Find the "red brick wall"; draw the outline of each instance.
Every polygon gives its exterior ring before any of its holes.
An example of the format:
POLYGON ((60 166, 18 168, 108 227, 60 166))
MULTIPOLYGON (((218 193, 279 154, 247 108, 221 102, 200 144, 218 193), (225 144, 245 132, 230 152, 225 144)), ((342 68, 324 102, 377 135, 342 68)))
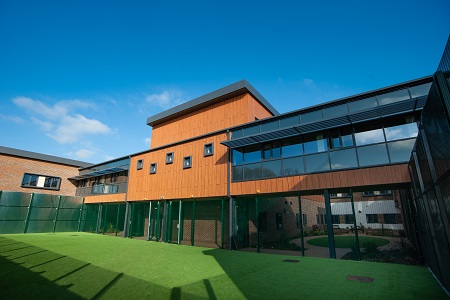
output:
POLYGON ((33 193, 38 193, 73 196, 75 195, 76 186, 67 179, 67 178, 79 175, 78 167, 64 165, 20 157, 10 156, 11 155, 0 154, 0 190, 33 193), (24 173, 28 173, 56 177, 60 177, 61 179, 60 190, 53 190, 37 188, 22 188, 21 185, 24 173))

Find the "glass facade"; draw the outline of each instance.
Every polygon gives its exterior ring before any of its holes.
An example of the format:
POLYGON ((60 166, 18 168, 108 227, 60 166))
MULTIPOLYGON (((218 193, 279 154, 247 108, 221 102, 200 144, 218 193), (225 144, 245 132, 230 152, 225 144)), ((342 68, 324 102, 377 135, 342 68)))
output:
POLYGON ((419 129, 412 114, 388 119, 312 133, 271 142, 233 149, 232 154, 232 181, 243 181, 322 172, 397 163, 408 162, 419 129))

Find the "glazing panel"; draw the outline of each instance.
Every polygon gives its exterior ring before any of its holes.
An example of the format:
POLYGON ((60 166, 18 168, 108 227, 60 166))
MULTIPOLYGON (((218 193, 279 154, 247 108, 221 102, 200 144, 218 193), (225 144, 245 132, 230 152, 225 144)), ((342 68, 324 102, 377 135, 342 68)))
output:
POLYGON ((245 147, 244 156, 244 163, 246 164, 261 161, 261 149, 259 145, 255 145, 251 146, 245 147))
POLYGON ((302 124, 316 121, 321 120, 323 119, 322 112, 322 110, 316 110, 318 111, 314 111, 307 113, 301 115, 301 122, 304 123, 302 124))
POLYGON ((410 140, 405 140, 394 142, 392 142, 388 143, 388 147, 391 161, 392 163, 397 162, 407 162, 409 161, 411 156, 411 152, 413 149, 415 143, 415 139, 408 139, 410 140))
POLYGON ((238 149, 233 149, 232 152, 232 162, 233 166, 236 165, 241 165, 243 162, 243 152, 242 148, 238 149))
POLYGON ((305 173, 303 156, 299 157, 295 157, 286 159, 283 159, 283 175, 286 176, 296 175, 305 173))
POLYGON ((315 153, 320 152, 327 151, 328 149, 328 145, 326 137, 325 137, 324 133, 317 133, 313 134, 305 135, 304 140, 304 150, 305 154, 315 153))
POLYGON ((351 127, 344 127, 346 128, 341 128, 341 137, 342 147, 347 147, 354 146, 353 136, 351 127))
POLYGON ((335 106, 326 108, 323 110, 324 118, 332 118, 337 117, 348 114, 348 111, 347 104, 342 104, 335 106))
POLYGON ((384 136, 382 127, 380 123, 370 123, 372 124, 367 124, 360 126, 355 127, 355 137, 356 145, 358 146, 376 143, 383 142, 384 142, 384 136))
POLYGON ((261 132, 265 132, 275 130, 279 128, 278 124, 278 120, 273 121, 268 123, 261 124, 261 132))
POLYGON ((303 149, 302 142, 301 138, 293 138, 291 139, 287 139, 282 141, 282 157, 287 158, 285 157, 290 157, 297 156, 303 154, 303 149))
POLYGON ((244 169, 243 173, 244 173, 243 177, 245 177, 242 179, 247 180, 260 179, 261 177, 261 163, 255 163, 257 164, 244 165, 244 169))
POLYGON ((281 160, 275 160, 271 161, 266 161, 262 163, 262 176, 263 178, 267 178, 280 177, 282 174, 282 165, 281 160))
POLYGON ((375 107, 377 106, 377 102, 375 97, 370 97, 372 98, 368 98, 353 102, 349 102, 348 104, 349 110, 350 112, 354 112, 364 110, 375 107))
POLYGON ((238 130, 233 130, 232 133, 232 138, 234 139, 239 138, 243 136, 243 132, 242 129, 236 129, 238 130))
POLYGON ((241 166, 233 166, 232 169, 232 177, 233 181, 239 181, 243 180, 243 167, 241 166))
POLYGON ((367 166, 383 164, 388 164, 389 162, 386 146, 383 142, 383 144, 374 145, 363 147, 361 147, 357 148, 359 163, 360 166, 367 166))
POLYGON ((307 173, 311 173, 330 170, 330 166, 327 153, 323 153, 319 154, 309 155, 305 157, 306 167, 306 171, 307 173))
POLYGON ((405 100, 410 99, 409 94, 407 89, 402 89, 404 90, 395 91, 390 93, 384 94, 377 96, 378 102, 380 106, 405 100))
POLYGON ((300 123, 300 119, 299 115, 295 115, 297 116, 292 116, 287 118, 281 119, 280 120, 280 128, 290 127, 292 126, 299 125, 300 123))
POLYGON ((356 150, 353 148, 349 149, 348 149, 336 151, 331 151, 330 153, 331 169, 336 169, 355 168, 359 165, 357 163, 356 150))
POLYGON ((247 136, 255 134, 260 133, 260 129, 259 125, 255 125, 257 126, 248 127, 243 129, 243 136, 247 136))
POLYGON ((385 128, 386 140, 389 141, 407 138, 416 137, 418 133, 418 129, 417 125, 414 121, 413 117, 403 117, 401 118, 396 118, 385 122, 385 128))
POLYGON ((432 83, 427 83, 425 84, 409 88, 411 95, 412 98, 428 95, 430 88, 432 83))

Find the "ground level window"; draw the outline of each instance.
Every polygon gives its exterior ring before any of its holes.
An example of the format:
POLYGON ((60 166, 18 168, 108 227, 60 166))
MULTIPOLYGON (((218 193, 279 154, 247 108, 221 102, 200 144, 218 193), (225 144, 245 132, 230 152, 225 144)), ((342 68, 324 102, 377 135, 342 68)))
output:
POLYGON ((56 177, 40 175, 25 173, 23 177, 22 183, 21 186, 24 187, 28 187, 46 189, 59 190, 61 181, 61 177, 56 177))
POLYGON ((378 223, 378 214, 366 214, 366 217, 367 223, 378 223))
POLYGON ((401 215, 399 214, 384 214, 384 223, 387 224, 401 224, 401 215))

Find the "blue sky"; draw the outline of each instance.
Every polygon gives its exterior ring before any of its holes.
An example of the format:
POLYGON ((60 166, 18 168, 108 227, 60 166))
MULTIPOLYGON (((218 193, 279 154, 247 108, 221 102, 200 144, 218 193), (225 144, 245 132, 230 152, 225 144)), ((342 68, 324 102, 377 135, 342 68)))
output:
POLYGON ((0 145, 20 149, 97 163, 148 149, 152 129, 146 123, 146 118, 171 107, 245 78, 282 113, 432 74, 437 67, 450 31, 449 1, 206 1, 20 1, 0 0, 0 145))

